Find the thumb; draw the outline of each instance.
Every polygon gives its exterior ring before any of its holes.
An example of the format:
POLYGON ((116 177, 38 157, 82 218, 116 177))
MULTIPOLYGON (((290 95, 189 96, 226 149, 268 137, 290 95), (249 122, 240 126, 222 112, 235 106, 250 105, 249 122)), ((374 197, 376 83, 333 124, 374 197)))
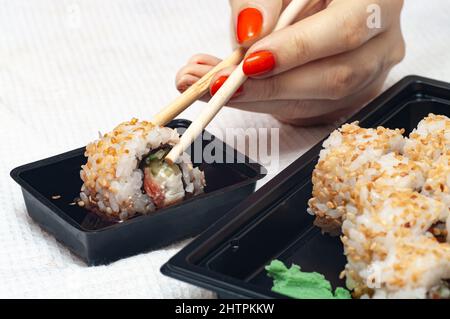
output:
POLYGON ((283 4, 283 0, 230 0, 230 4, 232 9, 232 13, 235 36, 235 40, 239 45, 247 48, 258 40, 271 32, 277 23, 283 4))

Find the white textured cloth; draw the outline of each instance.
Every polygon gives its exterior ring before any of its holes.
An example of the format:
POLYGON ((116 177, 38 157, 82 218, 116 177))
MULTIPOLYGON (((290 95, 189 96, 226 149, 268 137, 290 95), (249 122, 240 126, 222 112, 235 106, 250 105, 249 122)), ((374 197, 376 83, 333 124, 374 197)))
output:
MULTIPOLYGON (((229 52, 228 0, 35 0, 0 0, 0 7, 0 205, 1 209, 0 228, 0 297, 50 297, 87 298, 110 297, 120 298, 137 297, 149 298, 214 297, 211 293, 165 277, 159 273, 160 266, 181 248, 185 243, 119 261, 107 266, 87 267, 51 236, 45 233, 28 217, 19 188, 9 177, 9 171, 18 165, 76 148, 96 138, 98 131, 106 132, 120 122, 135 117, 149 119, 177 94, 173 84, 175 73, 192 54, 199 52, 211 53, 223 57, 229 52)), ((450 3, 442 0, 406 0, 403 23, 408 48, 407 57, 391 74, 386 85, 390 86, 405 75, 418 74, 450 82, 450 43, 448 39, 450 28, 450 3)), ((224 108, 211 124, 210 128, 280 127, 280 170, 298 157, 330 131, 331 127, 298 128, 282 125, 268 116, 224 108)), ((202 107, 202 103, 197 103, 181 116, 192 120, 202 107)))

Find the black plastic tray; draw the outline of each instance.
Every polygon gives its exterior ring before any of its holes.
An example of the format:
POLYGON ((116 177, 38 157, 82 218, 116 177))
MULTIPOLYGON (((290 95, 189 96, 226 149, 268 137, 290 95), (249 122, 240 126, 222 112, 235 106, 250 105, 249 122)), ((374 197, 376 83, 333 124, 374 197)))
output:
MULTIPOLYGON (((105 219, 80 207, 68 205, 79 195, 82 182, 79 176, 80 166, 86 162, 84 155, 85 147, 16 168, 11 173, 11 177, 21 186, 28 213, 41 227, 53 235, 89 265, 105 264, 119 259, 161 247, 198 234, 213 223, 250 194, 254 192, 256 181, 264 176, 266 170, 258 163, 251 163, 249 159, 209 133, 205 133, 194 145, 203 149, 207 144, 214 143, 215 150, 223 153, 225 159, 235 159, 230 163, 201 163, 197 166, 204 170, 207 183, 205 193, 164 209, 159 210, 154 214, 138 216, 121 223, 105 219), (58 199, 51 199, 56 195, 62 196, 58 199)), ((177 129, 180 134, 192 123, 186 120, 173 120, 168 126, 177 129)))
MULTIPOLYGON (((322 147, 322 141, 315 146, 205 232, 165 264, 161 270, 164 274, 217 292, 220 297, 245 298, 281 298, 282 296, 271 292, 272 280, 267 277, 264 267, 273 259, 277 258, 288 264, 295 263, 301 266, 303 271, 317 271, 325 275, 334 287, 345 285, 338 277, 346 262, 339 237, 332 237, 321 234, 319 229, 313 225, 313 217, 306 212, 307 202, 312 192, 311 175, 322 147)), ((410 76, 405 78, 368 105, 347 122, 360 121, 361 127, 375 127, 381 125, 391 128, 405 128, 408 134, 422 118, 432 113, 450 116, 450 84, 415 76, 410 76)))

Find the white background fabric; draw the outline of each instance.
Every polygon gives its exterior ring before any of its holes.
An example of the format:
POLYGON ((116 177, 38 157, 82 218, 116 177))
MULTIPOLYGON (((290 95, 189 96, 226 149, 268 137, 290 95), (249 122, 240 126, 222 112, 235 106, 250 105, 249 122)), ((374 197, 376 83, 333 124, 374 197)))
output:
MULTIPOLYGON (((0 228, 0 297, 54 297, 177 298, 214 297, 211 293, 162 276, 159 272, 159 267, 186 243, 177 244, 167 248, 119 261, 108 266, 88 268, 52 237, 41 230, 27 215, 19 187, 9 178, 9 171, 18 165, 76 148, 96 138, 98 131, 106 132, 120 122, 135 117, 149 119, 177 94, 173 84, 176 71, 193 53, 204 52, 223 57, 229 53, 228 1, 222 0, 120 0, 0 0, 0 205, 1 209, 0 228)), ((390 86, 405 75, 418 74, 450 82, 449 36, 450 28, 450 4, 443 0, 407 0, 403 16, 403 26, 408 48, 407 57, 391 74, 385 86, 390 86)), ((269 116, 223 109, 210 125, 210 129, 261 127, 280 127, 280 170, 298 157, 330 131, 331 127, 297 128, 282 125, 269 116)), ((203 103, 197 103, 181 116, 192 120, 203 107, 203 103)))

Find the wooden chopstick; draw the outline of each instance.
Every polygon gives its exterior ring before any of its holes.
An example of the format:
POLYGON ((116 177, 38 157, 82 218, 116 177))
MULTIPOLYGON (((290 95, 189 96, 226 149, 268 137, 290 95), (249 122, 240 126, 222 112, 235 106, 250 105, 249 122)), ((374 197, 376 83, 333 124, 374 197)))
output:
MULTIPOLYGON (((245 82, 247 77, 242 70, 243 60, 231 74, 222 86, 210 100, 204 110, 194 122, 189 127, 182 136, 178 144, 174 146, 165 158, 168 163, 175 163, 180 155, 184 152, 201 133, 219 111, 229 100, 240 86, 245 82)), ((274 32, 290 25, 301 11, 306 7, 311 0, 293 0, 282 13, 274 30, 274 32)))
POLYGON ((217 72, 229 66, 233 66, 239 63, 244 56, 245 52, 244 48, 238 48, 227 58, 218 64, 200 79, 179 96, 154 117, 151 122, 155 125, 164 126, 182 112, 189 106, 208 92, 211 80, 217 72))

